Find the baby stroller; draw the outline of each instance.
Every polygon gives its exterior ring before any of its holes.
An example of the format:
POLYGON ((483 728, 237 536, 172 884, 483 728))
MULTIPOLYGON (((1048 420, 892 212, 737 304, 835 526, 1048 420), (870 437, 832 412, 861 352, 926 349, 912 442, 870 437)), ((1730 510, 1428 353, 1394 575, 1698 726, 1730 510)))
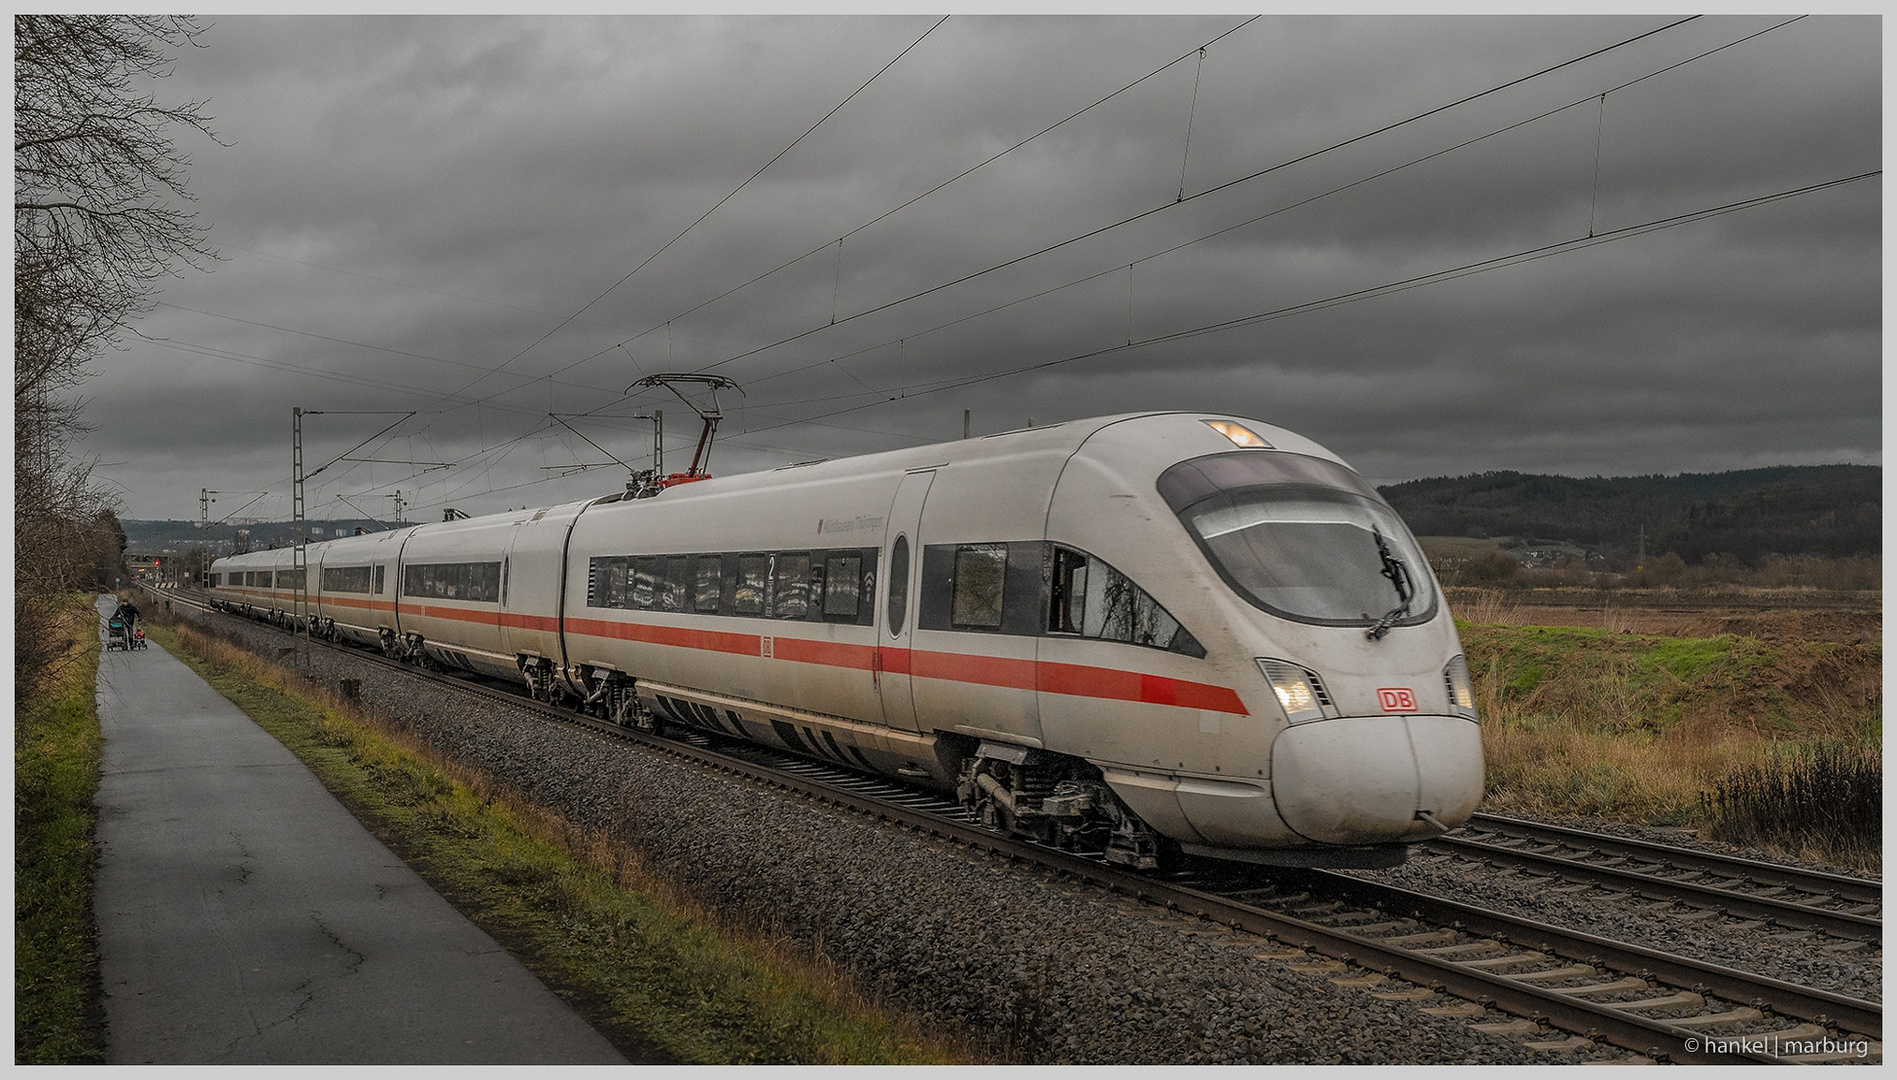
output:
POLYGON ((144 650, 147 646, 146 634, 142 627, 138 627, 133 629, 131 640, 130 648, 134 650, 144 650))
POLYGON ((129 650, 131 646, 131 638, 125 620, 114 616, 108 623, 108 633, 106 643, 107 650, 129 650))

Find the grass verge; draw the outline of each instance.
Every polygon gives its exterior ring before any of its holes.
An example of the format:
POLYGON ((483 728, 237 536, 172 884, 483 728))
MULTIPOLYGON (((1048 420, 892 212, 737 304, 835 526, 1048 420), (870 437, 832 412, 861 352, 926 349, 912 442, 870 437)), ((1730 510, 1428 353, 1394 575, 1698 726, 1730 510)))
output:
POLYGON ((376 717, 309 687, 228 642, 182 624, 149 627, 151 638, 186 662, 301 759, 353 814, 455 906, 495 938, 633 1060, 704 1063, 939 1063, 971 1060, 960 1048, 882 1011, 842 974, 785 942, 721 920, 646 871, 637 854, 605 836, 583 833, 478 774, 446 761, 378 723, 376 717))
POLYGON ((81 1064, 103 1062, 103 1029, 92 904, 94 875, 94 832, 101 745, 95 702, 98 650, 96 616, 85 597, 75 597, 56 625, 65 640, 60 653, 66 660, 38 699, 16 703, 15 908, 16 1064, 81 1064))
POLYGON ((1880 870, 1878 815, 1844 830, 1827 824, 1807 782, 1781 781, 1787 763, 1816 759, 1855 763, 1821 771, 1825 791, 1858 793, 1881 772, 1881 644, 1816 641, 1767 642, 1730 633, 1703 638, 1631 634, 1604 629, 1458 623, 1483 719, 1489 783, 1484 805, 1496 810, 1560 816, 1598 816, 1651 825, 1688 826, 1788 855, 1880 870))

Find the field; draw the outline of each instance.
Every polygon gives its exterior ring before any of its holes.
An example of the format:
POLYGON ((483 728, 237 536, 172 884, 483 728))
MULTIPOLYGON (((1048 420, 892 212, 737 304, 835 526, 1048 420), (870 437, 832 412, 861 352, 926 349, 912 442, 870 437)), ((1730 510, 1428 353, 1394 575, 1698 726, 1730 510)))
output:
POLYGON ((1605 594, 1580 590, 1451 590, 1450 595, 1478 696, 1488 760, 1487 809, 1549 816, 1606 818, 1644 825, 1690 827, 1705 838, 1735 841, 1776 855, 1881 870, 1881 611, 1848 597, 1752 589, 1696 599, 1668 590, 1605 594))

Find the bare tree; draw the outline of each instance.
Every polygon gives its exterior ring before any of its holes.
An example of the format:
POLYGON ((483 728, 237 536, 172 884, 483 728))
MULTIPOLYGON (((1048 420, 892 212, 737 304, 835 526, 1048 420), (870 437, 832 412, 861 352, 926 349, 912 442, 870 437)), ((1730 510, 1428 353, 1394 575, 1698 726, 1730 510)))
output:
POLYGON ((16 702, 35 692, 58 652, 58 635, 50 632, 71 590, 98 586, 95 555, 108 547, 111 500, 92 485, 89 464, 69 460, 68 443, 84 429, 75 393, 90 360, 118 342, 129 320, 147 309, 157 279, 183 265, 203 267, 214 256, 192 214, 176 204, 191 201, 184 180, 189 158, 174 150, 167 133, 179 125, 211 135, 201 101, 166 107, 142 89, 170 72, 171 54, 204 33, 191 18, 154 16, 22 15, 15 18, 16 371, 15 376, 16 702))

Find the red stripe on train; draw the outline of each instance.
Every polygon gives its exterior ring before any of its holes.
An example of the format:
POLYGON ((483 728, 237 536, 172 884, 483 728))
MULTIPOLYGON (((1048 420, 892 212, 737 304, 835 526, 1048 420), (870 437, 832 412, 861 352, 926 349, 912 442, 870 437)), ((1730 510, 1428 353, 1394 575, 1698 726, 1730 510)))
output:
MULTIPOLYGON (((1249 712, 1235 692, 1226 687, 1131 671, 1064 663, 946 652, 884 648, 780 636, 772 638, 773 659, 910 676, 1085 697, 1192 708, 1242 715, 1249 712)), ((576 634, 754 656, 762 655, 762 636, 597 620, 568 620, 568 630, 576 634)))
POLYGON ((742 655, 759 656, 761 643, 759 635, 587 619, 568 619, 567 628, 570 633, 602 638, 636 641, 742 655))

